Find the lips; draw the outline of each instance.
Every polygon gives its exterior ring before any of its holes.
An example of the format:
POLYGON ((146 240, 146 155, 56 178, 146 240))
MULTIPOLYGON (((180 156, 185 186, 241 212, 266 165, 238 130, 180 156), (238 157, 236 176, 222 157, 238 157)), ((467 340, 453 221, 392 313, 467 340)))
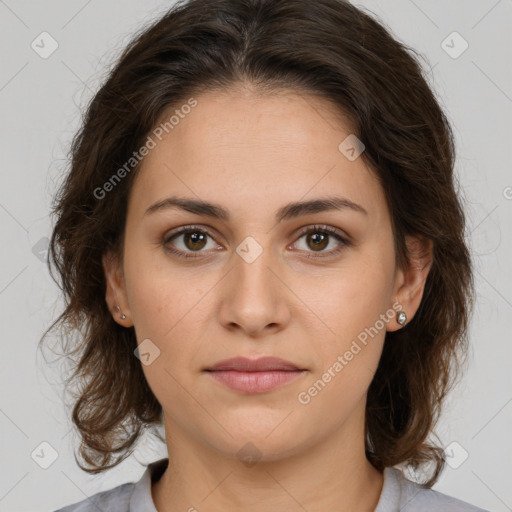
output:
POLYGON ((228 371, 251 372, 285 371, 299 371, 303 369, 288 361, 274 357, 263 357, 256 359, 251 359, 243 357, 237 357, 217 362, 217 363, 212 366, 205 369, 205 371, 228 371))
POLYGON ((214 380, 234 391, 246 394, 266 393, 272 391, 296 380, 307 373, 307 371, 288 361, 279 358, 271 357, 263 357, 254 360, 243 357, 238 357, 221 361, 210 367, 205 370, 214 380))

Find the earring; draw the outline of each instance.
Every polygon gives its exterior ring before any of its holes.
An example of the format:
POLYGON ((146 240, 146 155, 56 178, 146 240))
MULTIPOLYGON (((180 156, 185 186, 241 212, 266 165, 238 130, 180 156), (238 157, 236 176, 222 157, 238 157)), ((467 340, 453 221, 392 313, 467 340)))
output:
POLYGON ((397 321, 401 326, 405 326, 406 324, 407 317, 404 311, 398 311, 397 316, 397 321))
MULTIPOLYGON (((125 314, 121 314, 120 318, 123 320, 126 319, 126 315, 125 314)), ((120 312, 120 310, 119 306, 115 306, 117 307, 115 308, 117 312, 120 312)))

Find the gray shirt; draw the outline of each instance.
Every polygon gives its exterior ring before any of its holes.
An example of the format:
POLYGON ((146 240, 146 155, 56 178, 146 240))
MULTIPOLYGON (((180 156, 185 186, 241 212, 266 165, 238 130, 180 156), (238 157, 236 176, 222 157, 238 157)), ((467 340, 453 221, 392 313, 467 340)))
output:
MULTIPOLYGON (((375 512, 428 512, 489 512, 485 510, 431 489, 424 489, 419 485, 405 478, 400 470, 392 467, 386 467, 383 474, 384 479, 382 491, 375 512)), ((157 512, 151 496, 151 482, 158 480, 165 470, 168 463, 168 457, 149 464, 138 482, 126 483, 109 490, 98 493, 84 500, 60 509, 54 512, 157 512)))

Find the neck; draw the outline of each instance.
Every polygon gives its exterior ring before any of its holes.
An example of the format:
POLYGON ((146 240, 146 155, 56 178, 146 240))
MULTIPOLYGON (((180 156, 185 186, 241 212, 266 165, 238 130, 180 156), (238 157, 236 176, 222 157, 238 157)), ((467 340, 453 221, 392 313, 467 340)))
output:
POLYGON ((354 427, 346 424, 333 433, 331 437, 305 450, 277 460, 260 460, 252 465, 211 450, 179 429, 177 425, 166 422, 166 433, 171 432, 167 440, 170 457, 168 467, 160 479, 152 485, 153 500, 158 512, 196 511, 215 512, 226 510, 243 510, 247 512, 276 512, 289 509, 316 512, 334 511, 339 512, 373 512, 377 505, 383 486, 383 474, 372 466, 365 457, 363 436, 353 437, 354 427))

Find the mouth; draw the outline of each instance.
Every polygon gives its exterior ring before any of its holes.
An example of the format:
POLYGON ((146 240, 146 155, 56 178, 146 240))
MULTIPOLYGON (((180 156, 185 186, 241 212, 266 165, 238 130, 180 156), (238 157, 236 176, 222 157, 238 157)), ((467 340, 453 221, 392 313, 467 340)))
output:
POLYGON ((238 357, 231 359, 221 361, 210 367, 204 370, 216 381, 234 390, 249 394, 266 392, 275 389, 296 379, 305 374, 308 371, 288 361, 282 359, 271 357, 264 357, 254 360, 242 357, 238 357))
POLYGON ((220 361, 204 370, 209 371, 228 371, 251 372, 278 371, 300 371, 304 369, 286 360, 274 357, 261 357, 257 359, 250 359, 242 356, 220 361))

